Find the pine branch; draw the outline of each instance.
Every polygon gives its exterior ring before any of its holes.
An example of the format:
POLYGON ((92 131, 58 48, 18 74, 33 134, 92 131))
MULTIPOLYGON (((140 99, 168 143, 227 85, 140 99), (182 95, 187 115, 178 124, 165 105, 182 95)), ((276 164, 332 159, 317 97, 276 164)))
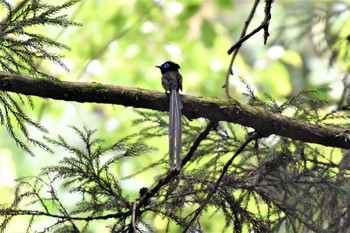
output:
MULTIPOLYGON (((7 0, 0 0, 0 5, 7 14, 0 23, 0 70, 15 74, 19 73, 32 75, 34 77, 55 80, 54 77, 40 70, 38 66, 39 62, 46 60, 50 61, 68 70, 64 63, 61 61, 62 55, 51 52, 48 49, 63 50, 67 50, 69 47, 46 36, 42 33, 33 32, 32 28, 38 26, 53 26, 66 28, 66 27, 77 24, 69 20, 66 15, 58 15, 61 11, 70 7, 80 0, 69 0, 59 5, 51 5, 38 0, 28 0, 22 1, 15 6, 11 5, 7 0)), ((51 151, 49 147, 38 140, 31 138, 28 132, 28 126, 31 126, 42 132, 47 133, 47 131, 44 127, 30 119, 22 109, 25 103, 20 95, 17 100, 7 92, 0 92, 0 125, 5 126, 10 135, 19 147, 29 154, 34 155, 28 144, 24 142, 18 134, 18 132, 29 142, 46 150, 51 151)), ((34 107, 32 100, 28 96, 27 101, 32 109, 34 107)))
MULTIPOLYGON (((53 144, 62 147, 68 151, 69 155, 63 158, 58 165, 50 166, 43 168, 39 176, 19 178, 14 200, 12 204, 8 204, 0 205, 0 214, 5 217, 0 223, 0 232, 3 232, 10 220, 14 217, 24 215, 29 216, 34 220, 40 217, 45 217, 57 220, 54 223, 44 228, 43 232, 48 232, 55 228, 65 228, 67 223, 76 232, 80 232, 75 222, 84 221, 88 223, 96 220, 117 219, 117 222, 123 225, 126 218, 131 216, 130 205, 128 197, 124 195, 118 179, 113 173, 111 168, 124 157, 135 156, 153 151, 154 150, 145 144, 139 142, 133 143, 126 138, 118 141, 112 145, 104 146, 102 139, 94 137, 95 130, 89 130, 85 128, 81 130, 75 127, 71 127, 80 138, 84 145, 83 149, 67 142, 61 135, 56 139, 46 139, 53 144), (75 193, 83 197, 81 201, 77 202, 73 210, 68 211, 59 196, 59 192, 55 187, 57 180, 64 180, 64 187, 68 189, 70 193, 75 193), (39 207, 34 210, 26 205, 28 202, 39 207)), ((29 221, 28 228, 31 232, 31 221, 29 221)))
MULTIPOLYGON (((344 186, 348 180, 348 175, 337 172, 337 165, 328 160, 329 155, 324 155, 312 147, 302 143, 296 144, 293 140, 281 139, 279 144, 274 147, 266 147, 264 143, 265 139, 259 139, 261 145, 257 148, 250 143, 259 134, 251 134, 246 141, 236 141, 235 137, 227 136, 215 122, 209 122, 188 148, 181 172, 168 170, 162 175, 149 188, 141 187, 138 198, 131 200, 123 194, 120 184, 120 177, 112 172, 115 168, 114 164, 129 155, 142 156, 151 148, 143 146, 131 135, 111 145, 105 146, 102 139, 93 137, 94 130, 72 128, 84 143, 80 148, 66 141, 63 136, 49 142, 66 149, 69 153, 56 165, 44 168, 39 176, 20 178, 13 203, 0 206, 0 212, 5 218, 0 224, 0 231, 4 230, 13 217, 24 215, 31 217, 27 225, 30 232, 33 223, 39 218, 48 218, 56 221, 45 226, 43 232, 48 232, 58 228, 60 232, 84 232, 93 221, 110 219, 105 224, 115 223, 110 227, 115 231, 124 232, 145 227, 147 215, 161 216, 165 221, 174 222, 185 229, 192 231, 201 229, 200 219, 218 212, 224 216, 228 228, 234 224, 235 233, 247 227, 257 232, 273 232, 271 228, 278 229, 280 221, 290 220, 292 224, 318 232, 322 231, 325 222, 339 221, 343 217, 333 214, 330 210, 336 199, 338 204, 336 209, 342 208, 342 203, 350 197, 344 186), (75 203, 73 211, 68 211, 60 198, 60 192, 55 188, 56 180, 63 181, 66 188, 71 192, 82 196, 81 200, 75 203), (196 158, 203 156, 209 161, 213 155, 222 161, 203 165, 197 164, 196 158), (182 213, 197 212, 192 225, 182 213), (235 151, 231 158, 219 155, 220 147, 227 147, 226 156, 235 151), (325 221, 322 215, 315 219, 308 217, 316 214, 324 210, 325 221), (255 203, 257 207, 256 211, 249 207, 255 203), (218 143, 224 143, 217 148, 213 149, 218 143), (77 222, 86 222, 83 227, 77 222), (41 208, 30 209, 34 205, 41 208), (262 208, 267 208, 268 215, 262 208), (253 155, 259 151, 259 156, 253 155), (192 209, 199 206, 198 210, 192 209)), ((143 134, 143 143, 148 143, 143 134)), ((166 127, 160 125, 156 128, 166 127)))
POLYGON ((44 3, 39 0, 24 1, 15 8, 4 0, 0 0, 0 5, 4 6, 7 12, 7 16, 4 20, 0 22, 0 68, 4 71, 11 73, 21 73, 30 74, 36 77, 42 77, 52 79, 56 78, 39 70, 37 66, 38 61, 48 60, 68 70, 64 63, 61 61, 62 55, 49 52, 49 48, 64 50, 68 50, 69 47, 42 34, 30 32, 30 28, 37 26, 43 26, 47 25, 65 28, 69 26, 78 24, 70 21, 66 15, 58 15, 61 11, 70 7, 80 0, 68 0, 64 3, 60 5, 52 5, 44 3))
MULTIPOLYGON (((331 127, 299 121, 293 119, 288 117, 266 111, 243 104, 235 100, 228 100, 204 98, 186 95, 181 96, 184 106, 183 113, 188 119, 193 119, 202 117, 214 122, 223 121, 234 123, 253 128, 262 135, 267 136, 274 134, 280 136, 307 142, 315 143, 327 146, 338 147, 346 149, 350 148, 346 131, 339 128, 331 127)), ((26 76, 9 74, 0 71, 0 90, 13 92, 26 95, 60 100, 82 102, 91 102, 109 104, 114 104, 163 111, 168 111, 168 97, 162 92, 148 90, 135 88, 107 85, 95 83, 62 82, 39 79, 34 79, 26 76)))
POLYGON ((228 170, 234 160, 244 149, 248 144, 256 138, 256 135, 250 135, 244 143, 237 150, 231 158, 227 162, 224 166, 220 175, 212 189, 208 194, 202 203, 191 215, 193 214, 193 216, 183 231, 185 233, 186 233, 194 222, 202 212, 212 197, 218 189, 220 184, 228 170))

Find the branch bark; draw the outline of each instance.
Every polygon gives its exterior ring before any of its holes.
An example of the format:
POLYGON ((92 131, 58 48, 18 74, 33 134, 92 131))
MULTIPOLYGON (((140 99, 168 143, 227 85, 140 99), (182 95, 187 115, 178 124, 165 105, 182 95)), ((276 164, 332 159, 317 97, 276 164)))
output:
MULTIPOLYGON (((180 95, 184 106, 182 113, 189 119, 201 118, 206 118, 213 122, 224 121, 234 123, 253 128, 261 135, 268 136, 273 134, 305 142, 315 143, 327 146, 350 149, 350 141, 345 137, 341 137, 345 132, 340 129, 293 120, 292 118, 268 112, 243 104, 231 99, 220 99, 206 98, 187 95, 180 95)), ((108 104, 113 104, 163 111, 168 111, 168 96, 162 92, 136 88, 108 85, 97 83, 85 83, 73 82, 53 81, 41 79, 36 79, 20 75, 16 75, 0 72, 0 90, 18 93, 20 94, 67 101, 86 102, 108 104)))

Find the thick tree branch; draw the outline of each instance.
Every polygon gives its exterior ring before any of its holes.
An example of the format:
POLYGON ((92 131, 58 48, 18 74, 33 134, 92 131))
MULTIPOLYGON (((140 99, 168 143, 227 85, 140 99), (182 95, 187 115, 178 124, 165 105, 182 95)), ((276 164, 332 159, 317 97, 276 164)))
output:
MULTIPOLYGON (((290 138, 302 141, 320 144, 328 146, 350 149, 350 143, 346 137, 342 137, 344 131, 338 129, 294 120, 288 117, 268 112, 240 103, 235 100, 229 100, 205 98, 186 95, 181 96, 184 105, 183 114, 190 119, 204 117, 214 122, 219 121, 225 121, 235 123, 253 128, 263 136, 267 136, 273 134, 290 138)), ((163 111, 168 111, 168 96, 162 92, 135 88, 107 85, 96 83, 87 83, 51 81, 31 78, 20 75, 14 75, 0 72, 0 90, 35 96, 60 100, 82 102, 91 102, 109 104, 114 104, 163 111)))

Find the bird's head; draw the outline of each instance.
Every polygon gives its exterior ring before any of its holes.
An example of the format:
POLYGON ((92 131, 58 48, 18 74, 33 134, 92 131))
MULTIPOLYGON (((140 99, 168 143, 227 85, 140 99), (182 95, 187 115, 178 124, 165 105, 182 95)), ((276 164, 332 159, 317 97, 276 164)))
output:
POLYGON ((180 66, 177 64, 171 61, 167 61, 165 62, 161 65, 157 65, 156 67, 158 67, 161 71, 162 74, 166 73, 168 71, 178 71, 179 68, 180 70, 180 66))

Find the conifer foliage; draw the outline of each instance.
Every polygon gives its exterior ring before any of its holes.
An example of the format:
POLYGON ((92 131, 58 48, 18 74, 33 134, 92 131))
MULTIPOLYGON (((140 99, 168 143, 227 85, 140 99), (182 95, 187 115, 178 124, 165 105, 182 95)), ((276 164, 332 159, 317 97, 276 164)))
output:
MULTIPOLYGON (((3 8, 5 16, 0 23, 0 69, 5 72, 16 74, 28 75, 32 77, 49 79, 53 81, 59 81, 51 75, 40 70, 40 62, 46 61, 50 61, 57 64, 67 70, 67 68, 61 60, 62 56, 58 53, 49 51, 53 48, 58 51, 64 49, 69 49, 67 46, 48 37, 42 34, 32 32, 28 29, 35 27, 47 26, 66 27, 77 24, 69 21, 65 15, 58 15, 62 10, 68 8, 78 2, 77 0, 68 1, 61 5, 56 6, 44 3, 39 0, 24 0, 14 8, 7 0, 0 0, 0 7, 3 8)), ((5 126, 10 135, 15 141, 17 145, 27 152, 33 155, 27 144, 23 141, 22 136, 28 141, 48 151, 51 151, 49 147, 39 140, 30 137, 28 130, 28 126, 33 127, 43 133, 47 133, 46 128, 35 122, 23 111, 22 106, 27 105, 33 109, 34 107, 33 102, 30 97, 24 98, 18 95, 17 96, 4 92, 0 92, 0 125, 5 126), (23 135, 18 135, 18 131, 23 135)))
MULTIPOLYGON (((349 208, 350 193, 349 188, 350 151, 337 148, 328 148, 274 135, 269 135, 235 124, 183 118, 183 163, 180 171, 167 169, 166 154, 153 162, 142 166, 141 170, 127 176, 119 172, 122 163, 129 159, 142 159, 158 151, 153 142, 167 137, 167 115, 154 111, 138 111, 139 117, 132 124, 138 131, 109 144, 98 136, 98 129, 71 127, 72 133, 68 139, 64 134, 54 138, 47 136, 43 142, 30 138, 27 127, 33 126, 40 131, 47 132, 45 128, 29 118, 21 108, 25 104, 34 105, 31 99, 0 92, 0 123, 21 148, 32 154, 28 146, 21 140, 21 136, 50 152, 52 147, 58 148, 60 161, 55 165, 47 166, 35 175, 18 179, 13 202, 0 205, 0 231, 4 233, 15 218, 26 217, 22 232, 92 232, 102 225, 110 232, 154 232, 156 219, 163 223, 166 232, 210 232, 212 223, 218 221, 223 223, 215 232, 344 232, 349 232, 350 227, 349 208), (152 185, 139 188, 136 196, 130 197, 123 188, 123 183, 152 169, 159 169, 159 176, 147 178, 153 181, 152 185), (15 123, 22 135, 15 130, 15 123)), ((15 7, 5 0, 0 0, 7 16, 0 22, 0 66, 3 72, 39 78, 55 82, 61 82, 49 74, 40 71, 40 61, 51 61, 65 68, 60 54, 49 52, 52 48, 60 50, 69 47, 43 35, 30 32, 26 28, 46 25, 64 27, 76 25, 60 12, 77 3, 77 0, 69 0, 60 5, 51 5, 38 0, 24 1, 15 7)), ((321 114, 320 109, 329 103, 317 97, 322 94, 328 94, 331 90, 326 87, 304 90, 281 103, 268 94, 259 97, 250 85, 241 79, 246 89, 245 96, 249 105, 264 113, 289 114, 291 120, 335 127, 345 132, 338 136, 349 140, 348 122, 332 121, 349 108, 348 84, 342 96, 342 103, 327 114, 321 114)), ((240 39, 230 50, 233 56, 226 83, 232 71, 232 64, 241 45, 258 31, 264 31, 263 40, 267 40, 270 35, 269 24, 273 17, 271 10, 273 1, 265 0, 264 20, 252 33, 245 35, 245 30, 240 39)), ((259 1, 255 1, 250 17, 246 22, 246 27, 250 23, 259 1)))

